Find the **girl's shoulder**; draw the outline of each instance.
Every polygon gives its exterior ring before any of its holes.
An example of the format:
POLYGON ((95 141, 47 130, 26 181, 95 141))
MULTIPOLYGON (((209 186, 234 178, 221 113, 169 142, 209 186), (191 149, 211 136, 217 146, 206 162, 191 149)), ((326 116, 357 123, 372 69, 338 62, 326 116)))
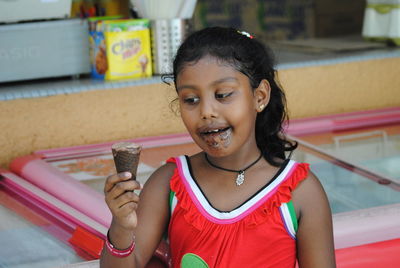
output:
POLYGON ((299 266, 310 266, 312 262, 316 267, 335 267, 334 249, 332 225, 332 215, 327 196, 322 185, 316 176, 310 171, 305 180, 303 180, 293 192, 292 196, 293 204, 295 208, 298 219, 298 229, 296 236, 299 266), (312 248, 319 250, 310 250, 312 248))
POLYGON ((152 191, 158 191, 169 192, 169 183, 170 179, 174 173, 175 168, 176 170, 176 165, 174 162, 168 161, 167 162, 158 168, 154 171, 146 182, 144 187, 152 191))
POLYGON ((292 193, 292 200, 295 205, 296 209, 300 214, 304 214, 304 212, 317 209, 322 203, 327 203, 327 197, 323 187, 319 180, 315 174, 309 170, 307 175, 305 179, 296 187, 292 193))
POLYGON ((183 164, 185 167, 190 161, 187 159, 194 157, 192 156, 190 157, 185 155, 181 155, 177 157, 171 157, 166 160, 164 164, 155 170, 149 178, 147 183, 154 184, 152 183, 158 184, 160 183, 169 187, 170 180, 177 171, 177 170, 182 169, 183 164))
POLYGON ((310 170, 308 170, 306 175, 305 176, 305 177, 293 192, 293 198, 296 199, 300 199, 298 198, 304 199, 304 197, 310 194, 317 193, 323 191, 324 191, 322 185, 316 175, 310 170))

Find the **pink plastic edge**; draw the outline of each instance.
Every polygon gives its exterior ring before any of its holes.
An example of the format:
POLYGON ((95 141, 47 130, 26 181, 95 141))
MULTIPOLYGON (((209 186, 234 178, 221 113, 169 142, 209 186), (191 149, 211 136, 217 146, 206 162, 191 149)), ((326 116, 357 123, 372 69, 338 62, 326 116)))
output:
POLYGON ((396 239, 400 238, 400 203, 388 205, 357 210, 341 213, 337 213, 333 215, 333 224, 335 244, 335 248, 338 249, 351 247, 383 241, 396 239))
POLYGON ((111 153, 111 145, 117 142, 124 141, 133 142, 139 144, 144 148, 151 148, 172 145, 184 144, 193 142, 193 141, 189 134, 185 133, 180 134, 176 134, 160 136, 148 137, 133 139, 121 140, 104 143, 95 144, 78 146, 51 149, 45 150, 36 151, 33 153, 39 155, 44 158, 65 157, 71 156, 78 155, 82 153, 88 154, 93 153, 111 153))
POLYGON ((54 197, 26 181, 17 175, 9 171, 4 169, 0 169, 0 174, 3 178, 0 180, 0 183, 16 194, 27 200, 32 201, 32 205, 33 204, 46 213, 63 222, 70 228, 74 230, 78 225, 85 229, 89 231, 102 239, 106 239, 106 234, 105 229, 93 227, 85 223, 76 216, 72 215, 66 211, 60 208, 60 205, 75 213, 81 217, 80 213, 75 210, 75 208, 71 207, 60 200, 56 200, 57 204, 51 201, 54 197), (29 185, 29 189, 22 184, 29 185))
POLYGON ((111 222, 112 216, 104 200, 104 196, 88 186, 77 181, 72 177, 62 172, 41 159, 37 158, 31 158, 30 161, 23 160, 24 165, 10 165, 11 171, 24 178, 24 179, 72 207, 73 207, 102 225, 108 228, 111 222))
POLYGON ((400 122, 400 107, 393 107, 384 109, 347 113, 300 119, 291 120, 288 126, 285 127, 285 132, 294 136, 298 136, 321 133, 331 131, 331 132, 352 129, 362 128, 387 124, 394 124, 400 122))

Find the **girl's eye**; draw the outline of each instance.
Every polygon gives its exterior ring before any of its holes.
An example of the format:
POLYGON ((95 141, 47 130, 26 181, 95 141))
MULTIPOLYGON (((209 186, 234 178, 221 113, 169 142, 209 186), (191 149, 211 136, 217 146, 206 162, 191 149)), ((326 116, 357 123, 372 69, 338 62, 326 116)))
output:
POLYGON ((196 104, 199 100, 199 98, 197 97, 186 97, 188 98, 184 98, 183 101, 184 103, 191 104, 196 104))
POLYGON ((216 99, 223 99, 227 98, 232 95, 233 92, 230 92, 226 93, 216 93, 215 95, 216 99))

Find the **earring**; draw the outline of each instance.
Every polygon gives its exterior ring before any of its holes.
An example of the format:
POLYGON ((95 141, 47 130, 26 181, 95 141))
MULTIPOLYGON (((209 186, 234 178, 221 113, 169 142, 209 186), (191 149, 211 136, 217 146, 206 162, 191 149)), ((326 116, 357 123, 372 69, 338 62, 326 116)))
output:
POLYGON ((259 109, 260 111, 258 112, 262 112, 265 107, 264 103, 263 105, 262 103, 259 107, 259 109))

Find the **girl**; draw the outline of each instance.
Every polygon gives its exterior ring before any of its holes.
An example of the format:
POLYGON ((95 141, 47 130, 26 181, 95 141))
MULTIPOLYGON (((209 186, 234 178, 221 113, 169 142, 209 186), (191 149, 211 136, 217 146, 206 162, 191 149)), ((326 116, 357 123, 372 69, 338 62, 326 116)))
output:
POLYGON ((179 49, 173 64, 173 77, 180 105, 180 114, 188 131, 202 152, 192 156, 182 156, 170 159, 149 178, 139 197, 132 191, 143 188, 135 181, 129 179, 131 174, 123 173, 108 177, 104 189, 107 203, 113 215, 107 242, 101 258, 101 267, 145 267, 167 230, 173 267, 294 267, 297 259, 300 267, 335 267, 331 214, 325 193, 317 178, 310 172, 307 164, 301 164, 287 158, 285 153, 291 153, 297 146, 286 140, 281 131, 283 121, 286 117, 284 94, 275 79, 275 72, 270 54, 261 43, 248 34, 231 29, 215 27, 202 30, 190 35, 179 49))

